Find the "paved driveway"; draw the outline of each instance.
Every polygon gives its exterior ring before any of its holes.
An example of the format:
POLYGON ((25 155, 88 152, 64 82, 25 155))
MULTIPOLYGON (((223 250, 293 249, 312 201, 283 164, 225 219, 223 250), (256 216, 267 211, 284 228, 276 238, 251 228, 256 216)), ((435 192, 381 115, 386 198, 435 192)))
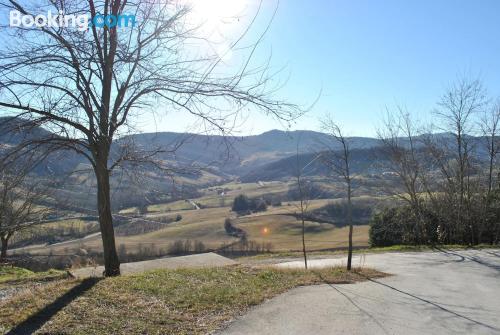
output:
MULTIPOLYGON (((417 253, 394 253, 367 255, 363 257, 355 257, 354 264, 361 264, 394 274, 390 277, 356 284, 342 285, 324 285, 296 288, 255 308, 229 325, 221 334, 270 334, 274 335, 285 334, 318 334, 467 334, 500 334, 500 250, 470 250, 417 253)), ((314 267, 328 266, 345 262, 344 259, 311 260, 310 265, 314 267)), ((302 266, 302 262, 290 262, 279 265, 286 267, 302 266)))

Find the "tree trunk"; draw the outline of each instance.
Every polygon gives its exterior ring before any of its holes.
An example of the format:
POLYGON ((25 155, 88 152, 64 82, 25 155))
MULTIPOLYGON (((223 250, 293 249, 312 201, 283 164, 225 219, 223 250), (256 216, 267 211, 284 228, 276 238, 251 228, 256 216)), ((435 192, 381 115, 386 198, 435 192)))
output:
POLYGON ((120 275, 120 264, 116 249, 110 198, 110 192, 109 173, 106 162, 101 164, 97 164, 95 171, 97 179, 98 197, 98 205, 99 221, 102 241, 103 243, 103 248, 105 268, 104 275, 107 276, 116 276, 120 275))
POLYGON ((305 268, 307 271, 308 267, 307 260, 307 256, 305 240, 305 223, 304 214, 303 211, 301 215, 302 225, 302 240, 303 252, 305 268))
POLYGON ((494 157, 495 153, 494 152, 490 152, 489 166, 488 181, 488 186, 487 195, 489 196, 491 192, 492 188, 493 180, 493 173, 494 157))
POLYGON ((7 256, 8 244, 8 238, 2 237, 1 238, 1 246, 0 261, 4 261, 5 260, 7 256))
POLYGON ((349 240, 348 253, 347 270, 350 271, 352 266, 352 261, 353 245, 352 240, 353 230, 353 226, 351 223, 349 226, 349 240))
POLYGON ((351 270, 352 262, 352 254, 353 250, 352 237, 353 233, 352 216, 352 209, 351 190, 351 186, 350 177, 348 177, 348 216, 349 232, 348 253, 347 270, 349 271, 351 270))

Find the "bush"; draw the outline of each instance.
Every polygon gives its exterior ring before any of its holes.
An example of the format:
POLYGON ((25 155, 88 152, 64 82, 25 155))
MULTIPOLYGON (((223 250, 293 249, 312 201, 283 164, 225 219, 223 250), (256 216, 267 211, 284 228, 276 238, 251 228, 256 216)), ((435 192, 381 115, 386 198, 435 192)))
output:
POLYGON ((262 198, 253 199, 249 199, 246 195, 240 195, 235 198, 233 202, 232 211, 240 213, 249 213, 253 212, 266 211, 268 205, 266 201, 262 198))
POLYGON ((381 212, 375 215, 374 216, 371 223, 369 233, 370 243, 372 247, 378 247, 389 246, 397 244, 402 244, 402 233, 399 225, 397 221, 398 213, 398 209, 394 208, 386 208, 381 212))
POLYGON ((182 254, 183 254, 185 250, 184 245, 184 241, 180 240, 176 240, 173 244, 170 245, 168 250, 169 254, 177 255, 182 254))
POLYGON ((203 242, 195 240, 196 241, 186 240, 176 240, 174 243, 170 244, 169 248, 168 249, 168 253, 172 255, 182 255, 194 253, 201 253, 206 252, 206 248, 203 242))
POLYGON ((267 204, 265 200, 261 199, 253 199, 251 202, 250 206, 250 210, 257 212, 264 211, 268 210, 267 209, 267 204))
POLYGON ((247 196, 242 194, 236 197, 233 202, 232 211, 239 212, 241 212, 248 211, 250 206, 250 202, 247 196))
POLYGON ((140 220, 131 220, 130 222, 120 225, 115 228, 115 232, 117 236, 129 236, 145 234, 151 232, 159 230, 165 228, 165 223, 152 221, 150 220, 146 221, 140 220))
POLYGON ((146 204, 142 204, 137 207, 137 213, 140 215, 144 215, 148 213, 148 205, 146 204))
POLYGON ((375 215, 372 220, 369 234, 371 246, 380 246, 380 247, 400 244, 409 245, 435 244, 441 242, 438 235, 440 223, 437 217, 422 203, 420 217, 419 217, 410 206, 403 206, 395 208, 386 208, 381 212, 375 215))
POLYGON ((303 186, 302 193, 301 197, 301 192, 297 186, 290 187, 286 196, 289 201, 298 201, 300 200, 302 196, 310 199, 324 199, 337 198, 344 195, 341 193, 332 191, 326 188, 319 183, 313 182, 309 182, 307 179, 303 186))
POLYGON ((233 227, 232 222, 230 218, 226 218, 224 224, 224 226, 226 233, 230 233, 232 231, 233 227))
POLYGON ((159 217, 152 217, 147 219, 154 221, 157 221, 164 224, 168 224, 174 222, 175 220, 175 218, 174 217, 166 216, 163 216, 159 217))
POLYGON ((252 240, 248 240, 245 238, 241 238, 239 242, 230 244, 222 243, 218 251, 219 252, 226 255, 252 255, 264 253, 270 253, 273 249, 272 243, 268 242, 264 242, 260 243, 252 240))
POLYGON ((176 222, 178 222, 182 220, 182 215, 178 214, 177 215, 175 219, 176 222))
POLYGON ((126 260, 127 254, 127 250, 125 245, 124 244, 120 244, 119 246, 118 253, 119 258, 121 262, 124 262, 126 260))
POLYGON ((266 194, 261 197, 263 198, 268 206, 281 206, 282 199, 282 195, 278 194, 266 194))
MULTIPOLYGON (((348 214, 348 210, 347 201, 343 201, 339 203, 330 203, 316 210, 312 211, 315 217, 323 218, 330 221, 334 221, 336 225, 340 226, 348 223, 346 221, 348 214)), ((370 203, 366 203, 357 201, 359 202, 353 202, 352 207, 352 218, 354 223, 368 223, 372 217, 374 204, 370 203)))
POLYGON ((230 218, 226 218, 224 224, 224 228, 227 234, 231 236, 238 237, 242 237, 246 236, 246 235, 245 231, 240 228, 234 226, 230 218))
POLYGON ((195 241, 194 246, 194 252, 197 253, 202 253, 206 251, 206 248, 203 242, 199 241, 195 241))

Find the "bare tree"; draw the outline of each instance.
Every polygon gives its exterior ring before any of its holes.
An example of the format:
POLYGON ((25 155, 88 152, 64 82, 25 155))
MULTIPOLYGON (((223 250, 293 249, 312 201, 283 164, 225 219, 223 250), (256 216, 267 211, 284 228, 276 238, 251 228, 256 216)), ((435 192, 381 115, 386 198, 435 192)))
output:
POLYGON ((396 113, 387 115, 383 128, 378 130, 378 137, 381 141, 383 145, 383 153, 389 159, 389 163, 388 167, 390 171, 396 174, 403 184, 405 192, 397 195, 401 197, 413 207, 417 207, 419 195, 422 191, 421 185, 419 185, 419 179, 422 172, 421 160, 418 157, 418 135, 409 114, 403 107, 398 106, 396 113))
POLYGON ((43 222, 44 217, 48 214, 48 209, 37 205, 44 196, 43 191, 35 185, 26 183, 27 176, 29 169, 25 166, 19 166, 8 168, 2 165, 0 173, 0 234, 1 246, 0 261, 4 260, 7 256, 8 245, 9 241, 14 234, 32 227, 43 222))
POLYGON ((205 126, 205 131, 229 135, 239 113, 250 108, 287 122, 297 117, 302 112, 298 106, 273 98, 275 91, 280 87, 273 84, 268 64, 252 66, 252 56, 262 38, 248 48, 237 46, 242 38, 238 38, 229 48, 235 51, 247 51, 247 56, 236 73, 218 70, 223 59, 218 55, 200 55, 189 48, 194 42, 201 39, 196 33, 198 28, 189 23, 190 8, 178 2, 110 0, 98 1, 49 0, 39 1, 35 4, 31 1, 0 0, 2 10, 16 10, 33 18, 39 9, 75 14, 84 14, 131 18, 135 19, 135 25, 121 28, 106 26, 100 28, 93 24, 87 32, 74 28, 58 27, 2 28, 0 59, 0 105, 18 118, 50 130, 52 135, 22 144, 24 148, 39 149, 50 142, 51 148, 70 149, 87 158, 91 164, 97 181, 97 206, 104 254, 105 276, 120 275, 120 265, 115 244, 110 196, 110 176, 114 168, 128 161, 150 161, 156 153, 162 152, 165 148, 152 149, 146 152, 129 149, 112 150, 114 139, 134 130, 135 121, 146 113, 177 110, 196 117, 205 126))
POLYGON ((322 121, 322 130, 330 136, 333 141, 340 145, 340 150, 335 150, 334 146, 330 146, 323 160, 333 172, 341 176, 346 184, 347 206, 347 222, 349 226, 348 245, 348 253, 347 270, 351 270, 353 246, 352 237, 353 233, 352 212, 352 190, 351 161, 351 153, 348 139, 345 136, 339 125, 335 122, 331 116, 326 116, 322 121))
POLYGON ((411 208, 417 219, 418 225, 415 229, 416 239, 420 241, 420 237, 427 236, 426 228, 426 220, 424 216, 423 199, 427 191, 429 199, 433 199, 433 192, 435 188, 431 187, 424 155, 424 136, 420 131, 411 118, 405 107, 398 106, 395 113, 389 113, 384 121, 383 128, 378 130, 378 137, 382 144, 382 153, 387 161, 386 167, 399 178, 405 192, 396 192, 396 196, 408 204, 411 208))
POLYGON ((304 172, 308 165, 302 166, 300 161, 299 146, 299 142, 297 142, 296 157, 296 171, 295 175, 299 200, 298 210, 300 211, 301 226, 302 240, 302 248, 304 261, 304 265, 306 270, 308 269, 307 254, 305 238, 305 223, 306 217, 310 202, 307 182, 304 178, 304 172))
POLYGON ((452 234, 469 233, 472 245, 474 241, 474 223, 470 216, 470 208, 473 191, 471 187, 472 161, 474 148, 470 138, 475 132, 473 119, 478 113, 483 112, 488 103, 485 91, 480 81, 463 78, 449 88, 438 103, 439 108, 434 112, 442 120, 441 129, 451 134, 454 141, 453 146, 445 149, 445 155, 452 153, 452 165, 445 160, 441 160, 441 169, 448 184, 446 193, 449 197, 448 202, 455 208, 448 214, 455 219, 450 228, 453 230, 452 234), (466 228, 464 222, 471 222, 466 228))
POLYGON ((498 135, 500 123, 500 100, 489 110, 485 113, 481 119, 480 123, 482 134, 485 138, 485 142, 488 155, 488 167, 487 190, 487 195, 489 196, 491 192, 494 183, 493 178, 494 170, 496 163, 496 157, 499 150, 499 144, 500 146, 498 135))

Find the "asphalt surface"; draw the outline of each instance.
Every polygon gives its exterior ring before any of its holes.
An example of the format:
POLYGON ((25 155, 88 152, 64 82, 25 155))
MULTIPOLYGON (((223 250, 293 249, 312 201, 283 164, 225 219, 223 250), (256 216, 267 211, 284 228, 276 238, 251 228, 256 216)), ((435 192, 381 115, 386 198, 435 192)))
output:
MULTIPOLYGON (((388 277, 355 284, 341 285, 322 285, 297 288, 264 303, 231 323, 219 335, 246 334, 272 335, 311 334, 317 335, 328 334, 440 334, 500 334, 500 250, 470 250, 466 251, 447 251, 416 253, 393 253, 356 256, 353 264, 367 266, 395 275, 388 277)), ((345 259, 313 260, 308 264, 312 267, 322 267, 345 263, 345 259)), ((301 261, 280 264, 281 267, 299 267, 304 266, 301 261)))

